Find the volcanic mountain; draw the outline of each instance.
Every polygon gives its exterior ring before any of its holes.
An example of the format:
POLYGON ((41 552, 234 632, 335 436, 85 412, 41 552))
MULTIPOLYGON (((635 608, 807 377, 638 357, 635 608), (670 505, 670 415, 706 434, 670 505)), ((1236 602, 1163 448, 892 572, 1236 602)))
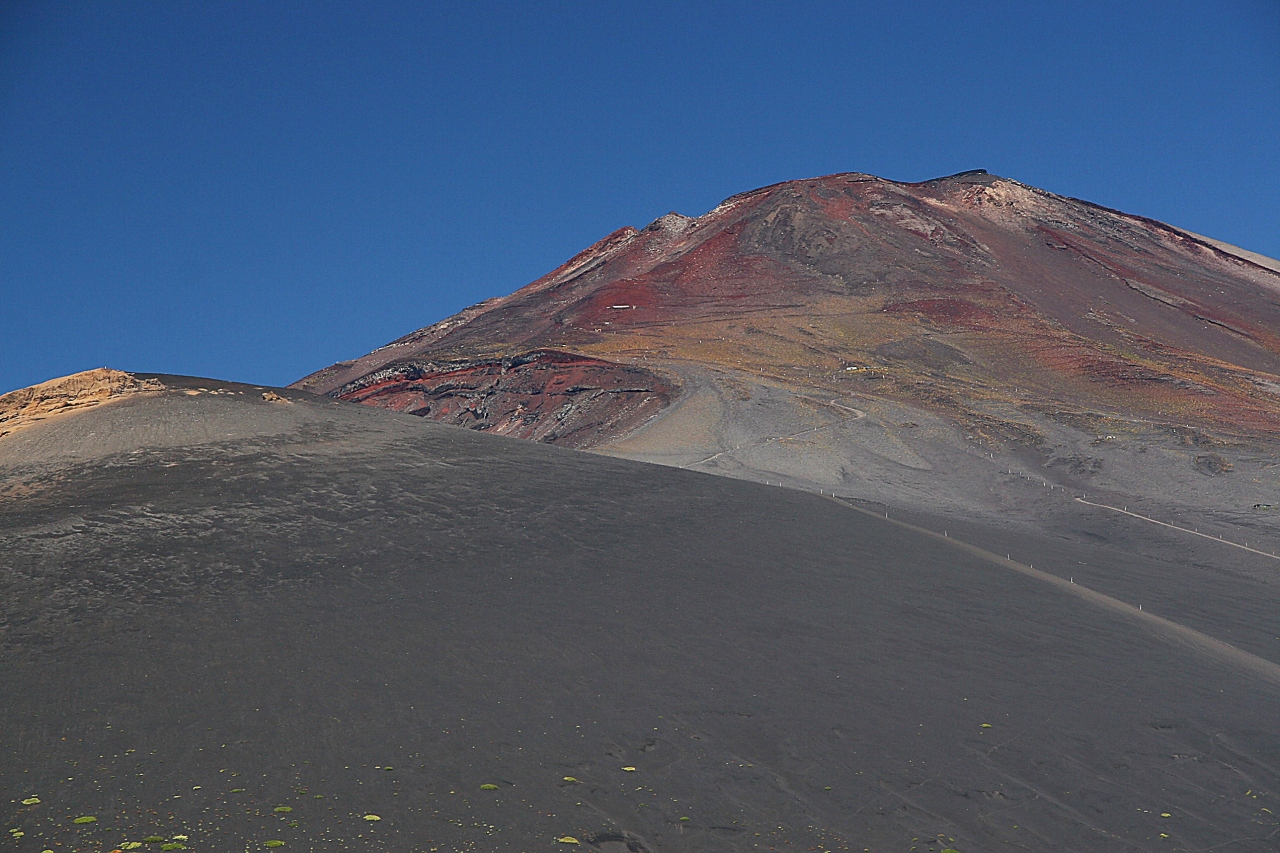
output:
POLYGON ((1013 472, 1078 491, 1153 496, 1183 495, 1185 506, 1274 504, 1275 436, 1280 434, 1280 263, 1175 228, 977 171, 919 183, 901 183, 855 173, 788 182, 734 196, 697 219, 669 213, 643 229, 622 228, 522 290, 475 306, 352 361, 324 368, 294 387, 500 434, 903 504, 1002 509, 1025 500, 997 498, 994 483, 1013 472), (1242 483, 1223 504, 1222 497, 1225 472, 1242 483))
POLYGON ((1280 643, 1273 628, 1280 587, 1217 558, 1218 542, 1169 540, 1141 520, 1081 512, 1082 545, 973 527, 930 533, 939 520, 872 511, 846 500, 509 439, 289 390, 101 370, 0 398, 11 428, 0 440, 0 810, 13 851, 492 851, 579 850, 601 853, 725 853, 751 850, 1082 851, 1275 850, 1280 804, 1280 643))
POLYGON ((783 184, 732 198, 698 220, 669 214, 643 230, 623 229, 532 285, 301 381, 306 391, 101 369, 0 396, 0 799, 14 850, 537 850, 649 853, 758 850, 1037 851, 1275 850, 1280 752, 1273 728, 1280 715, 1280 442, 1280 276, 1267 259, 1166 226, 977 172, 913 185, 850 174, 783 184))

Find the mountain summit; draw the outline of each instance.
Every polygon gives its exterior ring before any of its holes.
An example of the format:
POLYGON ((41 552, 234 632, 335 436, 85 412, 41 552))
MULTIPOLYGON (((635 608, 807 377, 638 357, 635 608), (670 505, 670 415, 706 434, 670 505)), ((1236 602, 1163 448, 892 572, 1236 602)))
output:
POLYGON ((857 172, 788 182, 733 196, 697 219, 669 213, 642 229, 621 228, 530 285, 405 336, 359 359, 330 366, 297 382, 295 387, 488 431, 744 476, 877 493, 869 486, 939 466, 941 452, 1006 461, 1032 451, 1039 464, 1079 485, 1124 465, 1109 456, 1118 443, 1172 442, 1176 474, 1220 474, 1235 464, 1211 447, 1266 439, 1280 431, 1280 273, 1260 257, 1146 218, 1063 197, 978 170, 919 183, 900 183, 857 172))

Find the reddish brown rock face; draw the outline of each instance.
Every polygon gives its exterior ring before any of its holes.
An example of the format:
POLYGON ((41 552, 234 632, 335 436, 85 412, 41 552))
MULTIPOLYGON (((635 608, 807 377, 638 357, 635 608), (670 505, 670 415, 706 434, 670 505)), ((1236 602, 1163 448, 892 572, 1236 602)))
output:
POLYGON ((585 449, 643 422, 669 403, 675 390, 672 384, 643 369, 551 351, 535 351, 518 357, 439 364, 427 362, 402 362, 338 389, 333 397, 432 418, 437 421, 505 435, 585 449))
POLYGON ((1280 273, 1245 256, 1174 228, 978 172, 911 185, 853 173, 781 184, 733 197, 699 219, 667 214, 642 230, 622 228, 549 274, 507 297, 487 301, 358 359, 318 371, 297 387, 561 443, 578 443, 544 418, 569 400, 553 389, 578 385, 613 394, 632 416, 600 416, 594 444, 608 431, 629 429, 668 400, 675 381, 657 379, 689 368, 769 377, 777 385, 814 392, 867 394, 925 405, 963 421, 979 403, 1116 413, 1142 421, 1265 433, 1280 432, 1280 273), (413 373, 419 363, 467 362, 464 397, 446 378, 413 373), (556 361, 546 354, 509 377, 496 366, 501 359, 548 350, 587 358, 556 361), (964 354, 943 366, 910 356, 931 339, 964 354), (659 388, 643 405, 639 393, 617 394, 611 385, 659 388), (647 378, 637 384, 629 376, 641 364, 647 378), (534 401, 537 393, 553 393, 555 404, 534 401), (412 388, 390 377, 414 375, 412 388), (548 371, 564 373, 564 382, 550 381, 548 371))

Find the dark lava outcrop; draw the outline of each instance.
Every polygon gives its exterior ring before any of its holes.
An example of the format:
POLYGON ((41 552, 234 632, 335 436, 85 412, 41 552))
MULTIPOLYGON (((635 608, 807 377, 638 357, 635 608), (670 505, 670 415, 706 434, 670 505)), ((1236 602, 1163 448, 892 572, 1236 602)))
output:
POLYGON ((344 385, 333 393, 336 398, 426 417, 441 422, 565 446, 585 448, 629 431, 666 406, 674 395, 674 383, 641 368, 555 351, 541 350, 515 356, 441 363, 414 359, 400 361, 344 385))

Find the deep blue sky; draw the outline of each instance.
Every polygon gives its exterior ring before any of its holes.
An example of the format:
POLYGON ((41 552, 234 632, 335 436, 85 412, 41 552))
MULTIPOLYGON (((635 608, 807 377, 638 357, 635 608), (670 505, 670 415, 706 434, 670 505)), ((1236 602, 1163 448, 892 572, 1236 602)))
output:
POLYGON ((915 181, 975 168, 1182 226, 1275 257, 1280 255, 1280 4, 1274 0, 1050 2, 615 3, 609 2, 430 3, 202 2, 24 3, 0 3, 0 392, 100 365, 282 384, 341 358, 353 357, 484 298, 511 292, 621 225, 642 225, 671 209, 697 216, 731 194, 782 180, 850 170, 915 181))

